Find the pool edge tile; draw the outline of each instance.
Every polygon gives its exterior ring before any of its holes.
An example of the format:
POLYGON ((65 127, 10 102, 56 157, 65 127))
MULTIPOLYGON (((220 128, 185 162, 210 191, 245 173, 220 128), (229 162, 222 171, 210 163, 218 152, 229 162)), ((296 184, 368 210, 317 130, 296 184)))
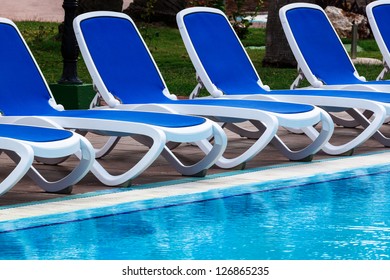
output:
POLYGON ((64 214, 85 212, 81 216, 88 219, 94 210, 98 216, 107 215, 110 211, 115 214, 120 212, 118 206, 126 204, 135 204, 123 210, 129 211, 134 205, 143 206, 138 209, 145 209, 145 203, 151 207, 153 201, 164 200, 171 202, 187 200, 183 196, 197 197, 197 199, 212 199, 214 194, 218 199, 222 191, 229 195, 240 194, 240 188, 247 187, 254 184, 264 186, 268 185, 273 186, 283 183, 306 180, 322 174, 334 174, 335 179, 340 177, 340 172, 358 170, 366 170, 373 169, 369 172, 375 172, 379 166, 390 169, 390 151, 363 155, 314 161, 309 163, 302 163, 296 162, 280 165, 240 171, 234 171, 221 174, 211 175, 204 178, 194 178, 156 183, 124 189, 117 189, 101 191, 44 201, 0 208, 0 232, 21 229, 23 224, 28 227, 41 225, 47 222, 64 222, 72 220, 67 218, 61 220, 60 216, 64 214), (29 221, 38 218, 42 221, 29 221), (21 224, 15 227, 15 223, 21 224))

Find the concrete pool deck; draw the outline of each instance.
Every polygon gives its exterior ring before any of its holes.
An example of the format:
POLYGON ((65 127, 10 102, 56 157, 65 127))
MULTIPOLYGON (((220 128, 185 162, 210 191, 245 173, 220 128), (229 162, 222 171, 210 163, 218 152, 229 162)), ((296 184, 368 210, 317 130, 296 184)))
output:
MULTIPOLYGON (((329 156, 322 152, 317 153, 314 157, 313 162, 292 162, 283 156, 280 152, 270 145, 247 164, 246 170, 223 170, 217 167, 209 169, 208 176, 218 176, 218 184, 214 187, 219 188, 228 185, 239 185, 242 179, 256 182, 279 179, 285 176, 295 177, 306 176, 311 173, 315 174, 332 172, 334 166, 338 166, 335 171, 345 170, 386 163, 390 156, 390 150, 384 147, 373 139, 369 139, 365 144, 357 148, 353 156, 329 156)), ((3 209, 31 202, 35 204, 54 199, 64 199, 68 201, 73 195, 87 194, 92 192, 117 189, 103 185, 90 173, 74 187, 71 195, 45 193, 27 177, 23 178, 17 185, 4 195, 0 197, 0 207, 3 209)), ((215 179, 200 178, 182 177, 160 156, 157 161, 138 177, 133 180, 130 196, 135 195, 136 188, 143 189, 145 185, 156 184, 155 187, 150 188, 145 192, 153 193, 152 189, 164 187, 172 190, 171 194, 176 192, 172 182, 179 180, 185 180, 187 189, 192 187, 196 191, 203 188, 207 188, 216 183, 215 179)), ((125 171, 129 164, 136 162, 140 154, 141 146, 129 139, 123 138, 112 153, 100 161, 113 173, 125 171)), ((45 174, 53 178, 69 171, 71 166, 75 163, 76 159, 71 159, 58 166, 52 166, 39 164, 35 166, 45 174)), ((230 134, 228 154, 235 154, 248 147, 252 141, 235 136, 230 134)), ((189 144, 178 147, 175 151, 182 158, 195 159, 201 156, 199 150, 189 144)), ((349 137, 359 132, 359 128, 351 129, 337 127, 333 136, 334 142, 342 143, 349 137)), ((290 146, 304 145, 306 137, 288 132, 282 129, 280 134, 290 146)), ((2 166, 0 173, 7 174, 15 164, 2 153, 0 159, 2 166)), ((90 135, 89 140, 96 145, 101 145, 104 139, 95 135, 90 135)), ((390 133, 390 125, 383 125, 383 133, 390 133)))

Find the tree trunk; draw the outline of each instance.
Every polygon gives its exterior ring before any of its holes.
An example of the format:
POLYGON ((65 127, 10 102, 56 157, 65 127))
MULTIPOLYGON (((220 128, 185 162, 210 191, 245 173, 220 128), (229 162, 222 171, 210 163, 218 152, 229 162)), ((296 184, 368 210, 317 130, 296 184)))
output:
POLYGON ((268 67, 296 67, 297 63, 290 48, 282 28, 279 17, 279 9, 283 6, 290 3, 299 2, 313 3, 316 1, 304 1, 298 0, 296 1, 283 0, 279 1, 268 1, 268 15, 266 29, 266 51, 265 56, 262 62, 263 66, 268 67))
POLYGON ((291 2, 287 0, 281 1, 270 1, 268 8, 268 13, 266 29, 266 51, 265 56, 262 62, 263 66, 268 67, 296 67, 297 64, 295 59, 288 44, 287 40, 282 29, 279 17, 279 8, 291 2))

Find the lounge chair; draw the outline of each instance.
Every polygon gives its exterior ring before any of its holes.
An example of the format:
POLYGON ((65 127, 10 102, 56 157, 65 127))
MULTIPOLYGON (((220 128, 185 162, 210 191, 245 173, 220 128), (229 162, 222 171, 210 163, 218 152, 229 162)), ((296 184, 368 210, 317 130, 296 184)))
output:
POLYGON ((297 61, 299 74, 296 80, 292 83, 292 88, 297 88, 301 80, 306 79, 312 87, 319 88, 372 91, 390 92, 390 81, 368 81, 362 76, 357 71, 337 33, 331 23, 324 10, 318 5, 306 3, 293 3, 282 7, 279 12, 281 23, 292 51, 297 61))
POLYGON ((48 192, 53 192, 70 193, 73 185, 83 178, 90 169, 94 160, 94 151, 91 144, 85 138, 70 131, 57 129, 48 124, 49 127, 42 127, 25 125, 7 124, 0 124, 0 151, 5 153, 16 162, 16 166, 0 183, 0 196, 6 192, 19 182, 22 177, 26 174, 43 189, 48 192), (49 159, 55 158, 59 158, 72 155, 78 153, 80 158, 80 162, 68 175, 56 181, 48 181, 33 165, 34 157, 49 159))
POLYGON ((248 55, 225 14, 218 9, 203 7, 196 7, 186 9, 178 13, 177 20, 180 32, 190 58, 195 68, 199 82, 192 95, 195 96, 199 89, 204 87, 212 97, 243 99, 259 99, 272 98, 278 100, 290 102, 300 102, 319 106, 331 113, 344 118, 344 115, 335 113, 347 113, 351 116, 353 121, 365 128, 361 133, 346 143, 337 146, 327 143, 322 150, 331 155, 351 154, 355 148, 363 143, 369 138, 373 136, 385 146, 390 146, 390 140, 378 131, 385 119, 390 113, 390 94, 375 92, 336 90, 302 89, 288 90, 271 90, 263 84, 248 55), (374 116, 371 120, 361 113, 360 109, 372 112, 374 116))
POLYGON ((375 39, 383 57, 384 68, 378 76, 376 80, 383 80, 385 76, 389 71, 390 59, 390 53, 389 49, 390 45, 390 31, 389 26, 390 5, 390 1, 384 0, 379 1, 375 1, 370 3, 366 6, 366 12, 369 23, 375 39))
POLYGON ((195 176, 204 176, 207 169, 211 167, 223 152, 226 146, 226 136, 223 131, 218 125, 207 119, 196 117, 180 115, 131 111, 97 110, 66 110, 56 103, 34 58, 17 27, 13 22, 7 19, 0 19, 0 55, 1 59, 0 68, 0 107, 4 115, 0 118, 0 123, 12 123, 24 120, 28 121, 32 124, 38 124, 42 119, 64 128, 76 130, 84 134, 89 132, 109 136, 130 136, 150 147, 139 161, 123 174, 111 174, 96 159, 90 171, 103 183, 110 186, 128 185, 133 178, 138 175, 153 163, 160 154, 166 158, 176 170, 184 175, 195 176), (194 163, 187 165, 178 158, 165 144, 169 142, 191 142, 195 143, 213 137, 213 145, 209 144, 209 149, 203 151, 207 154, 198 161, 194 158, 194 163))
POLYGON ((261 151, 271 141, 289 160, 306 160, 311 158, 329 139, 333 131, 333 124, 329 116, 321 109, 308 105, 269 101, 219 100, 177 100, 175 95, 170 94, 153 58, 132 19, 123 13, 107 12, 93 12, 80 15, 74 21, 74 29, 82 55, 98 91, 109 107, 119 109, 138 109, 158 111, 167 111, 184 114, 205 116, 226 124, 224 127, 245 136, 256 139, 255 143, 246 151, 234 158, 221 157, 216 164, 222 168, 243 168, 245 163, 261 151), (279 126, 302 128, 311 138, 312 142, 300 150, 291 150, 276 134, 279 126), (240 123, 251 121, 257 130, 248 132, 240 123), (321 122, 322 126, 320 133, 311 126, 321 122))

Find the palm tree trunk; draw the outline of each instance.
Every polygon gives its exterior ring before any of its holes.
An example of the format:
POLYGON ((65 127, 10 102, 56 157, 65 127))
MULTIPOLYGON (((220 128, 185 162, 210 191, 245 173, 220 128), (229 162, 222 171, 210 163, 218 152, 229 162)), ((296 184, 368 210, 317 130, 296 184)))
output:
POLYGON ((266 29, 266 51, 265 56, 262 62, 263 66, 268 67, 296 67, 297 63, 293 55, 286 38, 281 25, 279 17, 279 9, 283 6, 290 3, 297 2, 301 2, 314 3, 317 1, 304 1, 300 0, 296 1, 280 0, 282 1, 268 1, 268 15, 266 29))

